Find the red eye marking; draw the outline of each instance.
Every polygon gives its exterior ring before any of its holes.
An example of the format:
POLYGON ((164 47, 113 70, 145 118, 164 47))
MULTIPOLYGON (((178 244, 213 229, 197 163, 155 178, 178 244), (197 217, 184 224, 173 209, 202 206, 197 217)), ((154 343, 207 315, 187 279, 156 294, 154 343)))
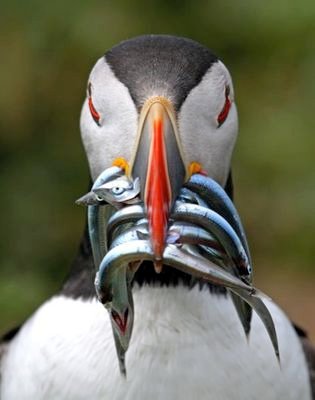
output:
POLYGON ((88 103, 91 114, 95 122, 99 125, 100 116, 98 112, 96 110, 93 104, 91 94, 91 83, 89 83, 88 86, 88 103))
POLYGON ((231 102, 229 98, 230 90, 231 89, 227 86, 225 90, 225 103, 222 110, 221 111, 217 118, 218 126, 219 127, 223 124, 227 117, 231 106, 231 102))
POLYGON ((91 114, 94 120, 97 124, 99 124, 100 116, 98 112, 96 110, 93 104, 92 99, 90 96, 88 99, 88 102, 91 114))

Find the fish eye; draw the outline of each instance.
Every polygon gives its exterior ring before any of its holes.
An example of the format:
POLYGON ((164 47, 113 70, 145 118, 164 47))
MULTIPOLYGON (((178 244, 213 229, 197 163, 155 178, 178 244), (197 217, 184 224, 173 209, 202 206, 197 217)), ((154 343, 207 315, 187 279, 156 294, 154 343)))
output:
POLYGON ((122 194, 125 190, 124 188, 120 187, 116 186, 118 187, 113 187, 111 190, 114 195, 118 195, 122 194))

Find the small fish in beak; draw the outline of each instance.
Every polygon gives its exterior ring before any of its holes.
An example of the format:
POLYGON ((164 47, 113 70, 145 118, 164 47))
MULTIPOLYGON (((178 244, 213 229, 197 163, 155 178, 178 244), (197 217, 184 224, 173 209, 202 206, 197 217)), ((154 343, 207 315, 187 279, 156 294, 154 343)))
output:
POLYGON ((79 205, 85 206, 98 205, 105 203, 100 199, 97 196, 94 192, 90 191, 75 201, 76 204, 79 205))
POLYGON ((206 206, 216 212, 229 222, 229 223, 235 231, 237 235, 240 239, 245 250, 250 263, 251 263, 250 253, 244 229, 241 222, 239 215, 232 201, 220 185, 210 177, 200 174, 193 174, 190 179, 186 182, 185 187, 198 194, 207 205, 206 206))
POLYGON ((140 181, 137 177, 133 182, 126 176, 122 176, 118 178, 105 183, 104 184, 93 189, 93 191, 97 197, 97 198, 115 206, 120 209, 124 204, 134 204, 140 202, 140 200, 137 196, 139 195, 140 191, 140 181))
MULTIPOLYGON (((264 324, 269 335, 276 354, 279 359, 277 336, 272 318, 259 293, 252 285, 252 267, 246 237, 238 214, 233 204, 221 187, 210 178, 203 175, 193 175, 186 183, 185 187, 179 189, 174 201, 170 201, 168 208, 160 210, 158 205, 146 195, 146 186, 141 188, 141 178, 132 179, 125 174, 123 169, 104 171, 95 182, 91 192, 97 195, 99 203, 88 206, 89 231, 96 270, 95 289, 100 302, 107 308, 111 320, 119 364, 122 374, 126 374, 125 361, 125 354, 128 348, 132 333, 134 313, 132 295, 132 281, 137 269, 143 261, 151 261, 157 270, 164 264, 190 275, 194 278, 199 279, 227 288, 233 301, 246 334, 249 335, 252 309, 256 311, 264 324), (156 207, 157 213, 150 214, 150 207, 156 207), (135 200, 137 204, 128 204, 130 200, 135 200), (166 218, 165 225, 159 223, 166 218), (114 194, 112 188, 119 188, 114 194), (153 220, 157 214, 157 224, 153 220)), ((153 193, 161 193, 164 189, 158 185, 153 193)), ((168 192, 170 196, 163 197, 161 206, 166 198, 173 199, 173 195, 168 192)), ((144 172, 144 178, 148 175, 145 171, 141 171, 138 165, 138 172, 144 172)))
POLYGON ((172 213, 172 218, 178 221, 189 223, 193 223, 207 230, 216 237, 230 258, 232 260, 236 270, 236 275, 240 277, 249 284, 251 281, 252 269, 242 244, 241 243, 239 238, 229 223, 217 213, 214 211, 197 205, 186 203, 187 204, 176 203, 172 213))

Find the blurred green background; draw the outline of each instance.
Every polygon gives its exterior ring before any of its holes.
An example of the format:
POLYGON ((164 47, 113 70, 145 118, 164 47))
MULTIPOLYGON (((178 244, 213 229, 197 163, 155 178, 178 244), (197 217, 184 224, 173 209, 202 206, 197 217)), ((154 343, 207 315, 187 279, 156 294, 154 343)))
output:
POLYGON ((315 1, 302 0, 298 2, 241 0, 235 1, 170 0, 60 1, 51 2, 2 0, 0 20, 1 61, 0 66, 0 177, 1 181, 0 300, 0 333, 23 320, 46 298, 60 287, 75 253, 85 218, 85 210, 74 205, 74 200, 87 190, 88 171, 79 133, 79 115, 86 88, 87 75, 95 62, 109 47, 124 39, 144 33, 167 33, 190 37, 210 47, 225 62, 233 76, 240 119, 240 134, 233 162, 236 202, 248 234, 255 264, 256 284, 277 300, 293 318, 306 327, 315 339, 314 269, 315 193, 315 116, 314 112, 315 90, 315 1))

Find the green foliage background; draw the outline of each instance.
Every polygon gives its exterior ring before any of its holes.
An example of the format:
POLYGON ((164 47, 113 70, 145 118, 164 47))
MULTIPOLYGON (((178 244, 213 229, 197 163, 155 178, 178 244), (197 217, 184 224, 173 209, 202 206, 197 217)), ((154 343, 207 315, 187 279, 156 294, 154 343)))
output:
POLYGON ((237 204, 247 230, 258 276, 298 276, 305 281, 315 282, 314 261, 315 201, 314 180, 315 118, 314 111, 315 89, 315 4, 313 0, 288 1, 224 0, 145 0, 88 1, 58 0, 53 2, 1 0, 0 41, 1 51, 0 74, 0 177, 1 181, 0 300, 0 332, 21 321, 48 296, 58 289, 67 273, 84 224, 84 210, 75 206, 74 201, 87 189, 88 171, 79 133, 80 108, 85 95, 87 76, 95 61, 110 47, 123 39, 146 33, 167 33, 190 37, 212 48, 227 65, 233 75, 240 118, 240 134, 233 162, 237 204))

